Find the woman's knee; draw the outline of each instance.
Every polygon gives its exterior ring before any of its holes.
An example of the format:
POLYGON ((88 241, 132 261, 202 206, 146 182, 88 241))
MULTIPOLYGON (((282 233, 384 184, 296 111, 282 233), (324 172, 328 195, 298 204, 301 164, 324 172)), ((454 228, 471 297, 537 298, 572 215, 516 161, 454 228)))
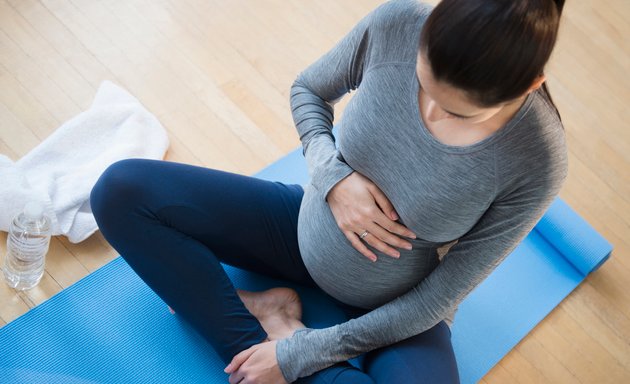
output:
POLYGON ((300 378, 294 383, 307 384, 330 384, 334 383, 345 384, 375 384, 375 381, 367 374, 346 361, 339 363, 308 376, 300 378))
POLYGON ((391 345, 368 352, 365 357, 363 364, 364 370, 377 382, 408 382, 410 377, 416 377, 417 383, 459 383, 459 374, 455 356, 452 346, 450 333, 447 325, 442 321, 432 328, 420 334, 391 345))
POLYGON ((90 193, 90 205, 92 212, 100 226, 105 222, 107 217, 115 214, 120 211, 129 209, 129 204, 133 204, 143 192, 142 169, 145 159, 125 159, 117 161, 107 167, 97 180, 90 193))

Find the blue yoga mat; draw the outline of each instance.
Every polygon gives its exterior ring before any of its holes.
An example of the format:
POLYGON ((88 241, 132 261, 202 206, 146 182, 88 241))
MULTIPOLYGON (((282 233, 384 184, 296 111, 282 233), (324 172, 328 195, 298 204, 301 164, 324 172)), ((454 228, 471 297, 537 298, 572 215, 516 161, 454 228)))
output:
MULTIPOLYGON (((147 287, 122 258, 118 257, 106 265, 0 329, 0 383, 226 383, 228 375, 223 372, 224 364, 209 344, 181 319, 170 314, 164 302, 147 287)), ((612 246, 558 197, 535 228, 495 271, 462 302, 454 320, 452 339, 463 384, 476 383, 589 274, 599 267, 610 255, 612 246)), ((314 289, 248 272, 223 264, 236 288, 258 291, 277 286, 288 286, 297 290, 303 302, 303 321, 308 327, 319 328, 327 327, 347 320, 342 312, 322 294, 314 289)), ((308 180, 306 164, 300 147, 253 176, 264 179, 304 185, 308 180)), ((358 366, 356 357, 350 361, 358 366)))

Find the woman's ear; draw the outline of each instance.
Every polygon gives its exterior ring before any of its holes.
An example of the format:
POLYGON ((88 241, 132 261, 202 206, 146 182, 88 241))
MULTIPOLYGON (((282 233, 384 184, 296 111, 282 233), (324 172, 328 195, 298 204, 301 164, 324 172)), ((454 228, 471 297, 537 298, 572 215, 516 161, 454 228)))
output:
POLYGON ((546 76, 543 74, 542 74, 535 78, 527 92, 528 94, 536 90, 541 87, 545 80, 546 80, 546 76))

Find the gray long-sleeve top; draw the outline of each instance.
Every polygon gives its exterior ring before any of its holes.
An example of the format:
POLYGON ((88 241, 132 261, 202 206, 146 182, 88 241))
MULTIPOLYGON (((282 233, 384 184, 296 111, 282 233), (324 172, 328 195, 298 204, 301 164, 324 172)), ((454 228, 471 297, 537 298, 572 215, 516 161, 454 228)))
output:
POLYGON ((415 69, 420 30, 432 7, 415 0, 393 0, 381 5, 365 17, 327 53, 299 74, 291 89, 291 107, 311 179, 305 189, 298 220, 298 238, 301 255, 310 274, 322 289, 340 301, 372 311, 354 319, 325 329, 302 328, 289 338, 278 340, 276 351, 280 369, 288 382, 375 349, 389 345, 426 331, 455 312, 460 302, 495 269, 534 227, 558 193, 567 175, 567 152, 563 127, 552 106, 541 91, 532 92, 512 119, 492 135, 472 145, 452 146, 441 143, 423 125, 418 103, 419 84, 415 69), (403 238, 413 244, 413 250, 399 249, 401 256, 395 259, 367 245, 379 258, 373 263, 353 247, 340 230, 325 198, 334 185, 355 171, 370 179, 384 192, 400 216, 399 221, 418 236, 416 240, 403 238), (337 149, 332 131, 334 102, 351 90, 357 90, 346 108, 338 130, 337 149), (442 260, 438 259, 436 248, 458 239, 442 260))

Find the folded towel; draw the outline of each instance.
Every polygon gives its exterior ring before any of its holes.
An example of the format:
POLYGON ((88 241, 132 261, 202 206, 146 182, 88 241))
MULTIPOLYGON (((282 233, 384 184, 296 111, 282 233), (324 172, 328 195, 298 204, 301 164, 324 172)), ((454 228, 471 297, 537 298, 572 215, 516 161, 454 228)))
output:
POLYGON ((101 173, 114 162, 127 158, 163 159, 169 143, 166 131, 154 115, 147 111, 137 99, 120 87, 105 79, 101 84, 90 108, 66 122, 35 148, 15 163, 5 155, 0 155, 0 230, 8 232, 11 219, 23 209, 27 202, 37 200, 43 203, 52 221, 52 235, 66 235, 71 243, 78 243, 93 234, 98 228, 89 204, 90 191, 101 173))

